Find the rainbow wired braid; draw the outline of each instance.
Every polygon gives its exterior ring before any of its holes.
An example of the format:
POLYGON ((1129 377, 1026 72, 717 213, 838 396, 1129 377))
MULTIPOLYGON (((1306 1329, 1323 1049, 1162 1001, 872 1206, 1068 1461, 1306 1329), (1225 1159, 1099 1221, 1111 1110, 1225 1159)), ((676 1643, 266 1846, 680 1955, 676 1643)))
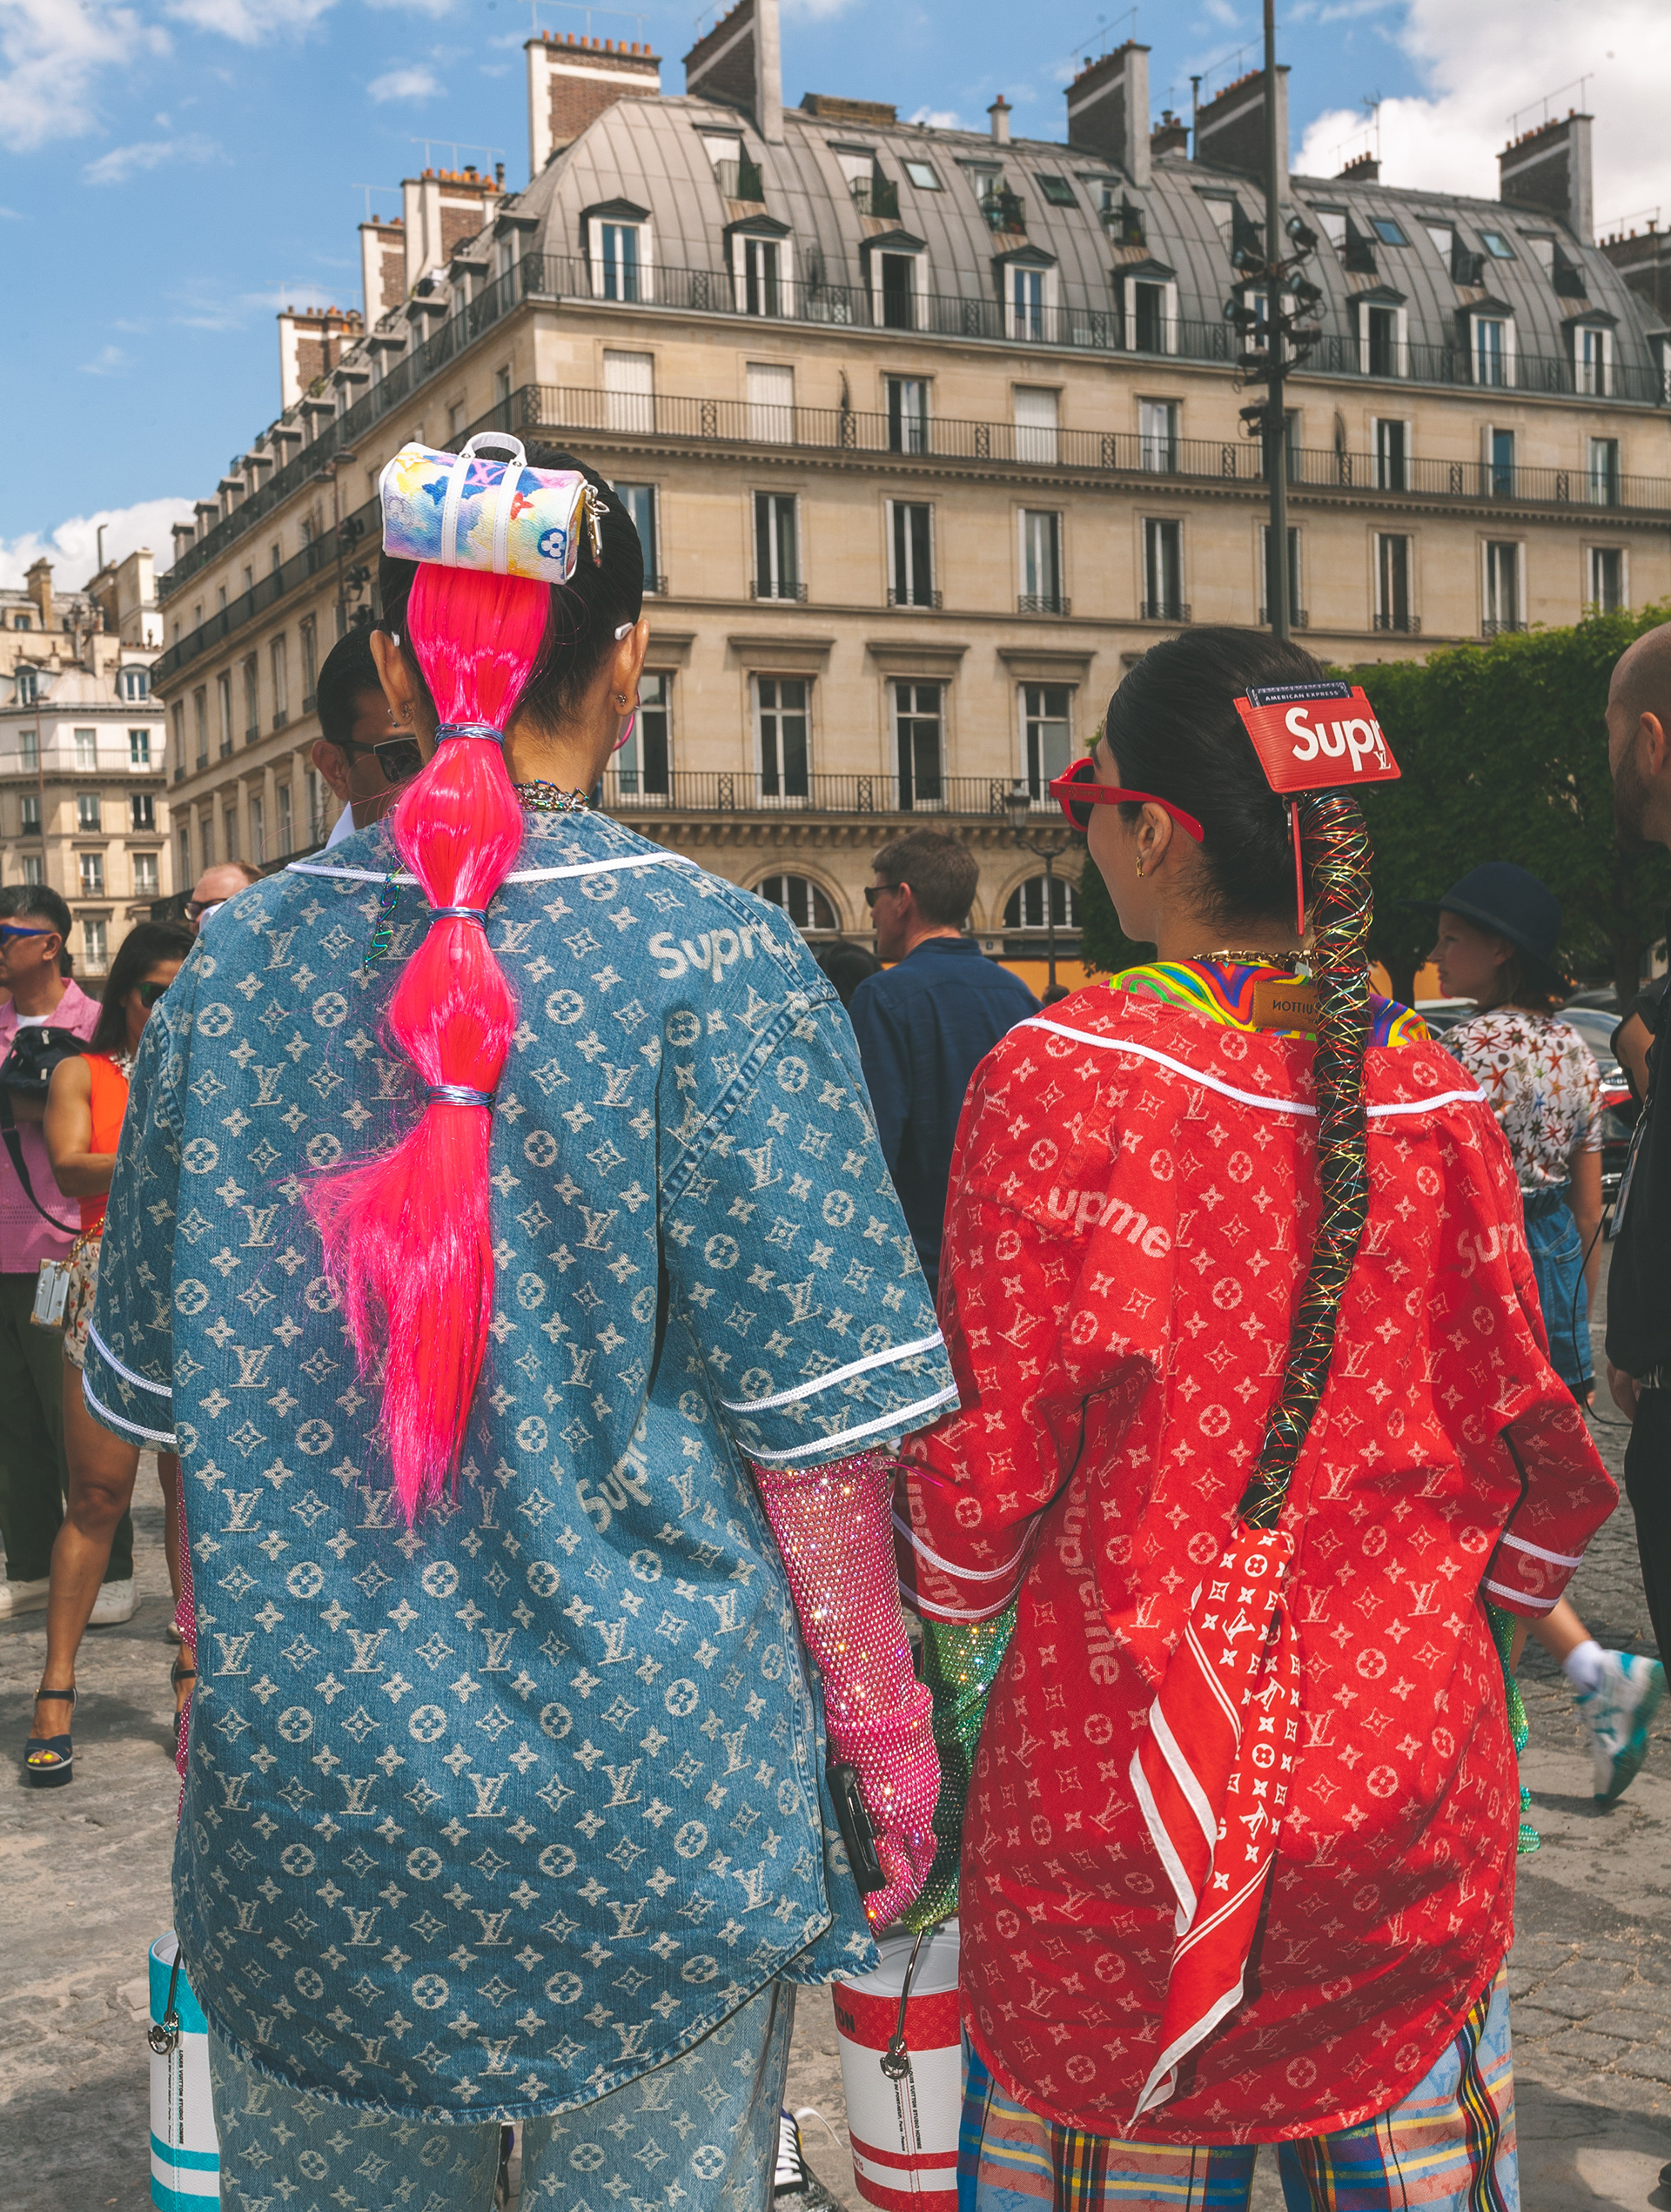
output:
POLYGON ((1292 1335, 1281 1391, 1269 1417, 1258 1461, 1239 1506, 1241 1519, 1252 1528, 1274 1528, 1331 1368, 1339 1311, 1366 1220, 1369 1194, 1362 1101, 1363 1062, 1369 1027, 1366 943, 1371 920, 1370 840, 1356 801, 1339 793, 1312 794, 1299 802, 1300 833, 1312 889, 1314 928, 1312 968, 1319 995, 1319 1039, 1313 1061, 1319 1114, 1319 1222, 1292 1335))

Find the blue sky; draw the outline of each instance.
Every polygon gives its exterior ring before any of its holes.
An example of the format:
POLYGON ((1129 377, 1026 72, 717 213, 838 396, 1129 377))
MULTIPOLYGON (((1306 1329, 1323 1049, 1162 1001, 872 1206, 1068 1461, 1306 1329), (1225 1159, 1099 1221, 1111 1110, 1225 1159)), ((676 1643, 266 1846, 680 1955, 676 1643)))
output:
MULTIPOLYGON (((584 30, 585 8, 515 0, 0 0, 0 243, 8 272, 7 412, 14 429, 0 499, 0 580, 11 580, 40 549, 54 553, 64 586, 85 580, 97 520, 108 521, 107 552, 144 540, 165 559, 168 520, 205 492, 278 408, 276 308, 288 301, 359 305, 357 226, 367 204, 393 212, 399 179, 423 164, 426 137, 438 162, 503 154, 513 184, 527 177, 522 42, 531 24, 584 30)), ((1388 180, 1492 193, 1508 112, 1590 70, 1587 102, 1597 113, 1598 217, 1634 215, 1671 199, 1657 90, 1671 78, 1671 12, 1657 0, 1592 0, 1576 32, 1567 0, 1289 0, 1279 12, 1296 162, 1326 170, 1367 143, 1364 101, 1379 97, 1388 180)), ((1086 0, 1046 0, 1023 11, 997 0, 788 0, 783 36, 786 100, 812 90, 895 101, 903 114, 981 127, 996 92, 1014 103, 1017 133, 1059 138, 1074 59, 1125 37, 1132 20, 1086 0)), ((1218 81, 1259 59, 1258 0, 1184 0, 1139 10, 1135 31, 1150 46, 1152 103, 1188 108, 1192 70, 1218 81)), ((698 20, 686 7, 647 5, 641 12, 589 11, 594 35, 647 38, 664 56, 663 86, 677 91, 698 20)))

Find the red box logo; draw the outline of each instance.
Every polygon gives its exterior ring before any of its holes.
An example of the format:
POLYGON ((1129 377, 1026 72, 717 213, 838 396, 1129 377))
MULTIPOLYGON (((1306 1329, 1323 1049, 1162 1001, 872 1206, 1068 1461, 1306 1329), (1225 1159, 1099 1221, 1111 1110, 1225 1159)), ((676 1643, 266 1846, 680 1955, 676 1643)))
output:
POLYGON ((1271 688, 1235 702, 1273 792, 1289 794, 1396 779, 1401 774, 1362 687, 1339 685, 1320 692, 1289 692, 1274 698, 1271 688))

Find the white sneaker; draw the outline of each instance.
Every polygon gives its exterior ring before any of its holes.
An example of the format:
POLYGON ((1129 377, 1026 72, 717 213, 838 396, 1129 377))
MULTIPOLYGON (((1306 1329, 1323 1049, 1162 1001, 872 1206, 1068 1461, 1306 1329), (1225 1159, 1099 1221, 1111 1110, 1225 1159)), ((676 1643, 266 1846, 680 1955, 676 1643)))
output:
POLYGON ((1592 1739, 1595 1801, 1608 1804, 1619 1799, 1640 1770, 1647 1753, 1648 1726, 1664 1694, 1667 1681, 1661 1663, 1641 1656, 1606 1651, 1602 1679, 1595 1690, 1577 1694, 1575 1702, 1592 1739))
POLYGON ((775 2198, 807 2193, 809 2179, 804 2159, 797 2122, 789 2111, 781 2108, 778 2144, 774 2182, 775 2198))
POLYGON ((45 1609, 50 1593, 50 1577, 35 1580, 20 1582, 11 1581, 0 1582, 0 1619, 11 1619, 45 1609))
POLYGON ((125 1580, 103 1583, 89 1619, 89 1625, 118 1625, 131 1619, 138 1605, 133 1579, 130 1578, 125 1580))

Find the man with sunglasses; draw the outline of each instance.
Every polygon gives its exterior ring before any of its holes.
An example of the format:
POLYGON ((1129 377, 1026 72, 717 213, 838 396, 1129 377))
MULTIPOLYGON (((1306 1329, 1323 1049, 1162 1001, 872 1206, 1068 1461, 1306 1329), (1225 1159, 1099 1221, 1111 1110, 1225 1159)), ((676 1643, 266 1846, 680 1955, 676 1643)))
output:
POLYGON ((397 722, 381 689, 366 629, 352 629, 332 647, 319 672, 316 704, 323 734, 311 753, 314 766, 340 801, 343 809, 326 842, 332 848, 375 822, 393 805, 402 788, 422 766, 422 756, 413 729, 397 722))
POLYGON ((262 880, 261 871, 243 861, 235 861, 211 865, 199 876, 186 903, 185 919, 193 935, 197 935, 215 911, 249 886, 262 880))
MULTIPOLYGON (((27 1195, 8 1148, 0 1148, 0 1533, 6 1552, 6 1580, 0 1584, 0 1620, 46 1608, 51 1552, 63 1516, 62 1498, 68 1483, 64 1451, 62 1332, 30 1322, 42 1260, 66 1258, 79 1228, 77 1211, 58 1191, 43 1137, 44 1099, 15 1090, 9 1095, 23 1166, 37 1206, 65 1226, 57 1229, 27 1195)), ((50 1025, 88 1039, 99 1019, 100 1005, 58 971, 71 920, 64 899, 48 887, 23 885, 0 888, 0 987, 10 995, 0 1010, 0 1062, 9 1056, 20 1029, 50 1025)), ((116 1533, 105 1582, 132 1584, 132 1523, 125 1514, 116 1533)), ((95 1606, 96 1622, 117 1617, 95 1606)))

